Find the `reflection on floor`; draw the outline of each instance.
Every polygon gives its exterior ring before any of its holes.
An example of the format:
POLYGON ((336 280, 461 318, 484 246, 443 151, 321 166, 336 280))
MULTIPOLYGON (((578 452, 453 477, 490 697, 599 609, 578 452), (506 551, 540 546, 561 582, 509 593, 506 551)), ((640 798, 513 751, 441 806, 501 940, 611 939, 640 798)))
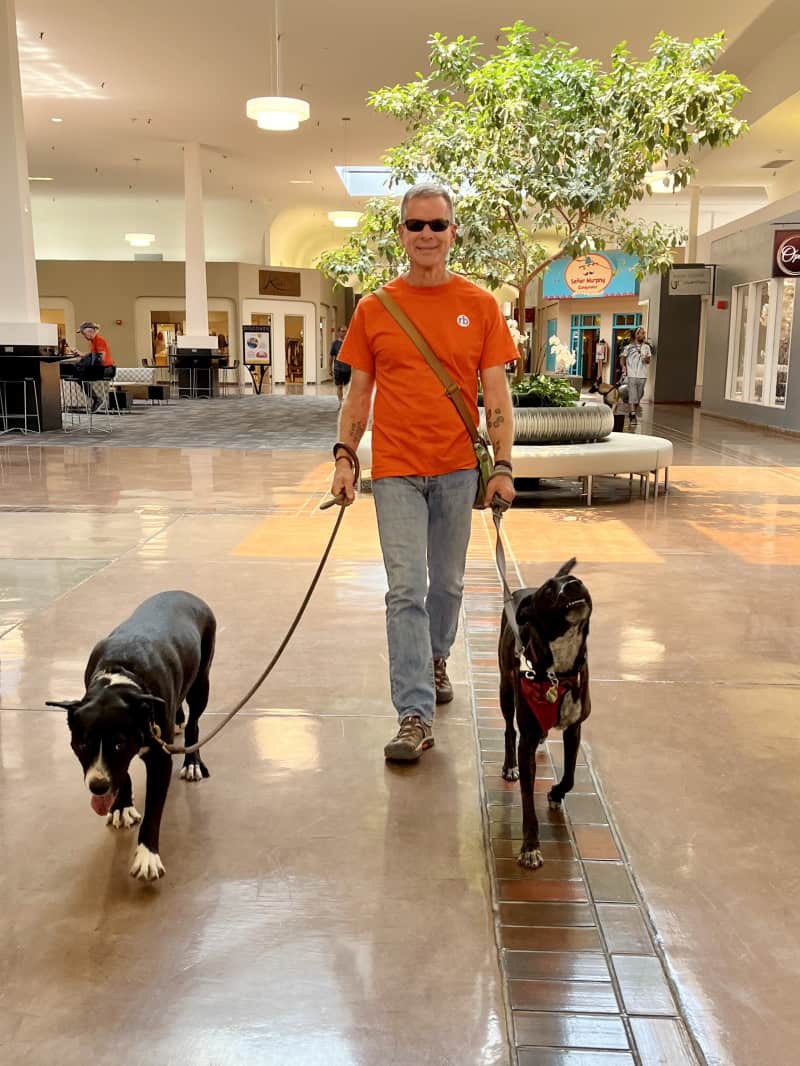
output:
MULTIPOLYGON (((132 838, 106 829, 91 811, 61 712, 45 709, 44 700, 78 696, 89 647, 145 596, 162 588, 188 588, 210 601, 221 625, 210 701, 217 714, 230 705, 271 654, 296 608, 335 518, 318 510, 331 473, 320 414, 298 398, 290 438, 263 451, 223 448, 38 446, 29 439, 0 447, 0 895, 0 1047, 10 1062, 240 1064, 506 1064, 545 1066, 708 1063, 790 1063, 800 1038, 795 1006, 800 930, 793 903, 800 851, 797 834, 797 580, 800 561, 800 445, 680 409, 656 409, 654 431, 676 443, 671 495, 655 504, 622 496, 588 510, 567 494, 555 507, 519 507, 505 521, 515 581, 530 585, 573 553, 596 602, 591 639, 593 710, 570 816, 548 825, 547 865, 531 875, 513 862, 517 799, 494 775, 498 722, 491 646, 500 605, 485 518, 475 515, 464 628, 450 663, 457 696, 436 721, 437 745, 416 768, 385 768, 381 748, 392 730, 383 627, 383 576, 370 497, 348 512, 331 560, 299 632, 264 689, 208 750, 209 781, 171 784, 161 839, 167 879, 149 888, 127 878, 132 838)), ((226 398, 207 405, 209 440, 219 441, 215 410, 236 402, 226 398)))

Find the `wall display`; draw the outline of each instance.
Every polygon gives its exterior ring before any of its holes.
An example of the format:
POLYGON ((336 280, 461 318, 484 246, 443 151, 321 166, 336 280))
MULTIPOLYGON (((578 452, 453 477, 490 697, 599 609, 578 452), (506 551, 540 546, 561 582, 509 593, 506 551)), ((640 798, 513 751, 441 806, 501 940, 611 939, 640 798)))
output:
POLYGON ((272 357, 271 330, 270 325, 242 326, 242 343, 243 361, 245 365, 249 364, 270 366, 272 357))
POLYGON ((795 278, 800 277, 800 230, 796 229, 792 230, 775 230, 773 250, 772 277, 788 277, 795 278))
POLYGON ((268 269, 261 269, 259 273, 259 294, 264 295, 282 297, 301 297, 301 276, 299 272, 268 269))
POLYGON ((639 293, 639 282, 634 272, 638 262, 636 257, 617 251, 591 252, 574 259, 562 258, 554 261, 546 270, 543 281, 543 298, 550 300, 591 298, 634 295, 639 293))
POLYGON ((670 267, 668 290, 670 296, 713 296, 716 267, 712 265, 679 264, 670 267))

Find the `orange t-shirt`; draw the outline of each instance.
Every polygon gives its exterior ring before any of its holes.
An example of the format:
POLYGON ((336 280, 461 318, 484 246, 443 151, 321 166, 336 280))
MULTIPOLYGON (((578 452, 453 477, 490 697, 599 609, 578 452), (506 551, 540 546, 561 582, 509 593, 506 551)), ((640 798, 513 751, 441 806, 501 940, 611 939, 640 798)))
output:
MULTIPOLYGON (((360 300, 337 359, 371 375, 376 381, 372 430, 372 478, 403 476, 433 476, 477 466, 471 439, 454 405, 446 396, 442 385, 412 341, 373 294, 360 300)), ((460 387, 477 427, 477 378, 480 371, 517 359, 517 350, 494 296, 462 277, 453 275, 447 283, 430 287, 411 286, 401 277, 384 287, 419 330, 447 371, 460 387)))
POLYGON ((114 366, 108 343, 101 335, 97 334, 90 343, 90 353, 101 353, 103 357, 103 367, 114 366))

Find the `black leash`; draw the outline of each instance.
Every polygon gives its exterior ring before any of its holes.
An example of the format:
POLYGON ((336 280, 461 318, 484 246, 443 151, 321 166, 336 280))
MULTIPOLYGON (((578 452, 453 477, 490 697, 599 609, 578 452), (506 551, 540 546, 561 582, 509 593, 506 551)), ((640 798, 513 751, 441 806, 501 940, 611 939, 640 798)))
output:
MULTIPOLYGON (((159 726, 151 725, 152 735, 157 744, 170 755, 193 754, 213 739, 249 701, 269 675, 277 663, 295 631, 309 603, 328 558, 342 522, 345 511, 345 496, 341 494, 326 501, 320 505, 320 510, 325 510, 338 503, 340 511, 326 547, 304 598, 286 634, 270 662, 247 692, 221 722, 202 740, 188 747, 171 745, 161 739, 159 726)), ((356 453, 348 450, 353 465, 354 483, 358 482, 360 475, 360 466, 356 453)))

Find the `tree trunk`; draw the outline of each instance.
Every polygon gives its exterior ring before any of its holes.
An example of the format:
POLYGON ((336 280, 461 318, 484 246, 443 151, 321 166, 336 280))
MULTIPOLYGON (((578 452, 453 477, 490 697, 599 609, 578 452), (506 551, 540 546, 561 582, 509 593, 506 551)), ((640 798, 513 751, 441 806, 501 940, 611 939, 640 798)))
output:
POLYGON ((519 329, 525 339, 522 346, 518 351, 517 364, 514 379, 515 383, 521 382, 524 376, 525 370, 525 352, 527 345, 527 338, 525 318, 526 306, 525 307, 526 291, 526 285, 523 281, 522 285, 517 286, 518 296, 517 319, 519 329))

